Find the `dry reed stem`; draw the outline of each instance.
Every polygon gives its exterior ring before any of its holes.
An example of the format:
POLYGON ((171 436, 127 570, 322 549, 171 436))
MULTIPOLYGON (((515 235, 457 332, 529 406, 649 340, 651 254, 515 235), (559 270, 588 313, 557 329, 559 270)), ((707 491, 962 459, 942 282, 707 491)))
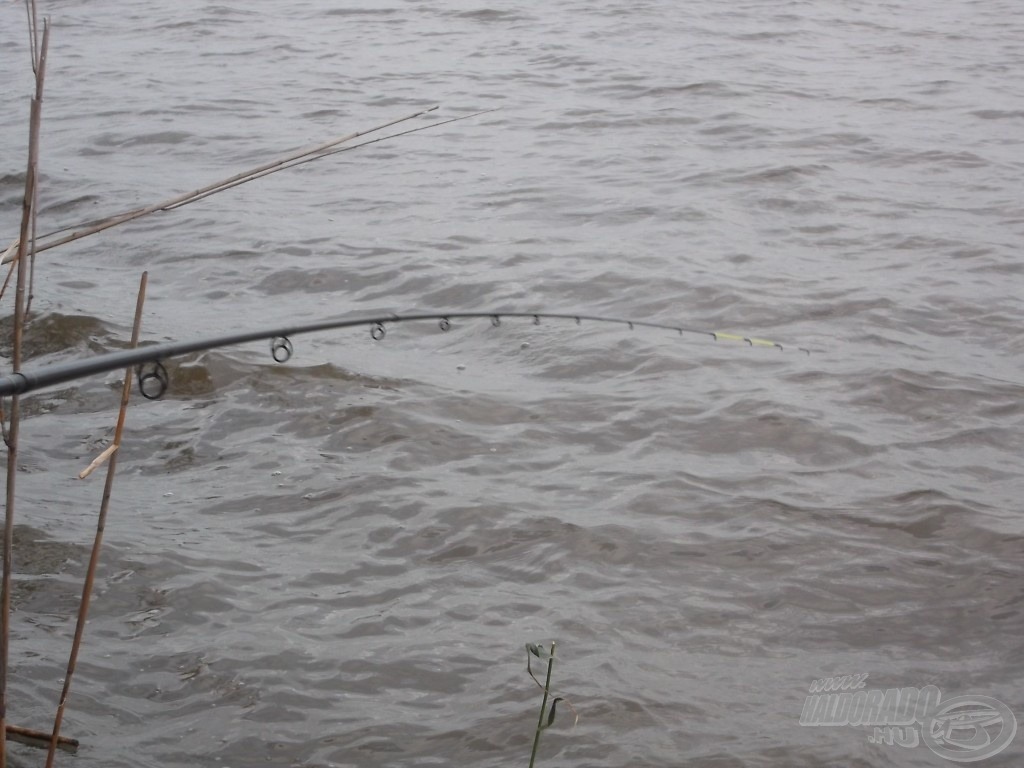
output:
MULTIPOLYGON (((96 569, 98 564, 117 464, 117 451, 108 449, 109 455, 106 480, 97 521, 96 533, 84 583, 75 633, 63 686, 55 718, 46 764, 46 768, 51 768, 59 742, 59 734, 86 624, 96 569)), ((133 370, 130 366, 125 372, 121 400, 112 448, 120 446, 133 382, 133 370)), ((148 277, 148 273, 143 272, 140 281, 131 340, 131 349, 138 346, 148 277)))
POLYGON ((34 293, 36 257, 36 243, 39 193, 38 184, 38 166, 36 171, 36 179, 33 185, 33 197, 30 209, 30 240, 26 249, 29 262, 28 293, 26 298, 25 311, 26 317, 30 314, 34 293))
MULTIPOLYGON (((423 115, 439 108, 434 106, 365 130, 357 131, 330 140, 310 148, 298 150, 275 160, 190 192, 179 195, 155 204, 125 212, 85 225, 76 225, 82 227, 63 237, 47 240, 37 244, 35 249, 37 253, 77 240, 104 230, 156 212, 183 206, 214 193, 223 191, 246 181, 286 168, 288 164, 301 158, 310 158, 324 154, 337 145, 423 115)), ((48 235, 55 235, 69 228, 48 235)))
POLYGON ((289 161, 281 166, 253 174, 247 177, 223 186, 211 191, 199 194, 182 203, 170 206, 163 210, 172 210, 197 201, 216 193, 256 180, 272 173, 293 168, 313 161, 344 152, 350 151, 376 143, 427 130, 492 112, 498 110, 494 108, 456 117, 362 142, 351 146, 337 147, 325 150, 308 157, 302 157, 289 161))
POLYGON ((4 263, 13 262, 16 258, 20 244, 20 239, 15 239, 0 255, 0 263, 4 263))
POLYGON ((38 75, 39 55, 38 20, 35 0, 26 0, 27 21, 29 33, 30 55, 33 73, 38 75))
POLYGON ((100 454, 83 470, 78 475, 78 479, 85 479, 101 466, 118 450, 119 446, 117 443, 113 443, 100 454))
MULTIPOLYGON (((22 345, 25 320, 25 254, 32 218, 38 178, 38 153, 44 80, 50 28, 48 21, 44 19, 41 43, 37 39, 38 28, 35 23, 35 4, 30 1, 28 5, 32 26, 30 31, 33 42, 33 69, 35 73, 36 91, 31 103, 28 162, 19 242, 15 301, 12 367, 14 372, 20 372, 22 360, 22 345)), ((15 510, 15 481, 17 469, 18 438, 20 422, 20 397, 14 396, 11 401, 10 426, 7 432, 7 481, 3 549, 2 597, 0 601, 0 698, 0 768, 6 768, 6 756, 8 686, 12 564, 13 558, 13 534, 15 510)))
MULTIPOLYGON (((49 733, 7 724, 6 731, 9 740, 40 749, 48 749, 52 735, 49 733)), ((79 746, 79 740, 66 737, 60 737, 58 741, 58 748, 71 754, 76 754, 79 746)))
POLYGON ((13 259, 2 286, 0 289, 0 299, 1 301, 14 274, 16 269, 17 257, 16 255, 17 251, 15 251, 15 255, 13 259))

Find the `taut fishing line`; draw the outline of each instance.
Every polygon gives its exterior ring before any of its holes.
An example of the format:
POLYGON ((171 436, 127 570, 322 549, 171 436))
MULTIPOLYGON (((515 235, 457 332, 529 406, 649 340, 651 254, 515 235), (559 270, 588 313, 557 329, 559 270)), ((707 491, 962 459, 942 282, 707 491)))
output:
POLYGON ((168 389, 171 380, 161 361, 195 352, 269 339, 271 343, 271 355, 277 363, 286 363, 295 351, 289 337, 305 334, 363 326, 368 327, 372 340, 381 341, 386 336, 388 326, 408 322, 436 321, 440 330, 447 333, 452 327, 453 320, 488 319, 494 328, 500 327, 504 318, 530 319, 537 326, 544 320, 569 320, 580 326, 581 322, 623 325, 632 330, 639 328, 671 331, 679 335, 699 335, 713 340, 744 343, 752 347, 765 347, 785 351, 793 350, 810 355, 812 350, 802 347, 788 347, 771 340, 728 333, 701 330, 657 322, 590 315, 546 312, 461 311, 361 317, 266 329, 189 341, 167 343, 135 348, 13 373, 0 378, 0 396, 22 394, 86 377, 135 367, 140 392, 146 399, 159 399, 168 389))

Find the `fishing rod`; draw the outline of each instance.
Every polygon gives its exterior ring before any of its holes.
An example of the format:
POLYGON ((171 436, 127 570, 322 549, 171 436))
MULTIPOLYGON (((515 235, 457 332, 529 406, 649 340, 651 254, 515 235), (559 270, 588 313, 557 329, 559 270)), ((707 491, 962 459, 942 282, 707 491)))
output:
POLYGON ((436 321, 440 330, 446 332, 451 329, 453 320, 488 319, 493 327, 498 328, 504 319, 530 319, 535 326, 543 320, 570 320, 579 325, 583 322, 623 325, 631 330, 642 328, 672 331, 681 336, 685 334, 709 337, 715 341, 741 342, 753 347, 770 347, 782 351, 792 349, 810 355, 812 350, 801 347, 791 348, 770 340, 727 333, 701 330, 657 322, 592 315, 544 312, 486 311, 456 312, 381 315, 286 326, 194 340, 151 345, 52 365, 32 370, 15 372, 0 378, 0 396, 22 394, 89 376, 135 367, 139 391, 146 399, 159 399, 166 391, 170 382, 163 360, 195 352, 238 345, 255 341, 270 340, 272 358, 279 363, 285 363, 292 357, 293 347, 290 337, 318 332, 363 326, 369 328, 372 340, 379 341, 385 337, 388 326, 409 322, 436 321))

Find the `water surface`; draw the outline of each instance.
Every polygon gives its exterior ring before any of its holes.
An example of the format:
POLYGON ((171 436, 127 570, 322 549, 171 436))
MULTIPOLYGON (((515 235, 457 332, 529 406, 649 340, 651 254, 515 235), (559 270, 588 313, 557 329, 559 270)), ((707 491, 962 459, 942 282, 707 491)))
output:
MULTIPOLYGON (((396 326, 378 343, 364 329, 297 338, 295 358, 279 367, 260 344, 175 360, 168 397, 131 408, 91 618, 63 730, 84 742, 76 766, 296 766, 525 765, 540 696, 525 671, 524 643, 559 641, 556 684, 581 714, 545 733, 541 766, 937 766, 931 750, 869 744, 870 728, 799 726, 809 683, 834 674, 869 673, 869 688, 938 685, 945 695, 992 695, 1024 718, 1021 675, 1024 581, 1021 235, 1024 21, 1014 2, 626 3, 168 3, 42 2, 53 24, 44 113, 40 228, 45 232, 183 193, 301 147, 438 104, 441 119, 497 106, 500 111, 308 165, 40 254, 29 347, 34 366, 124 346, 141 270, 150 271, 144 337, 159 341, 372 312, 541 309, 621 316, 768 338, 817 350, 811 355, 596 325, 460 322, 444 335, 433 324, 396 326)), ((111 439, 120 385, 112 374, 26 397, 17 519, 10 720, 46 729, 59 691, 103 480, 74 477, 111 439)), ((0 6, 0 222, 7 241, 17 233, 31 85, 22 7, 0 6)), ((1019 765, 1020 739, 985 765, 1019 765)))

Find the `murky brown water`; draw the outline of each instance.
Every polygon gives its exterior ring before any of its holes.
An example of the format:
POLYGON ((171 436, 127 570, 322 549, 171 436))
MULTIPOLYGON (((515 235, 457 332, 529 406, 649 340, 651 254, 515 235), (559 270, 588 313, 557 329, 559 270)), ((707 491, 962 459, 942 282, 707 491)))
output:
MULTIPOLYGON (((556 683, 581 713, 544 734, 540 766, 931 766, 949 764, 928 749, 870 744, 868 727, 801 727, 799 717, 812 680, 867 672, 869 688, 937 685, 945 696, 990 695, 1023 718, 1024 566, 1022 196, 1024 20, 1015 2, 627 3, 177 3, 41 2, 53 27, 45 109, 41 229, 53 229, 169 197, 302 146, 439 103, 442 118, 498 106, 499 112, 316 163, 40 255, 30 353, 39 365, 123 346, 140 271, 151 274, 143 336, 159 341, 376 311, 514 309, 602 313, 768 337, 823 350, 809 357, 595 325, 463 322, 444 335, 431 325, 395 327, 378 343, 364 329, 298 338, 292 362, 276 367, 261 344, 177 360, 167 398, 131 408, 96 597, 64 730, 84 743, 75 766, 506 766, 527 764, 539 698, 525 671, 524 643, 559 640, 556 683)), ((11 721, 46 729, 58 695, 103 480, 74 477, 111 439, 119 389, 114 375, 32 395, 23 427, 11 656, 11 721)), ((15 237, 24 172, 29 76, 22 6, 0 5, 0 235, 15 237)), ((1020 765, 1021 737, 984 765, 1020 765)))

